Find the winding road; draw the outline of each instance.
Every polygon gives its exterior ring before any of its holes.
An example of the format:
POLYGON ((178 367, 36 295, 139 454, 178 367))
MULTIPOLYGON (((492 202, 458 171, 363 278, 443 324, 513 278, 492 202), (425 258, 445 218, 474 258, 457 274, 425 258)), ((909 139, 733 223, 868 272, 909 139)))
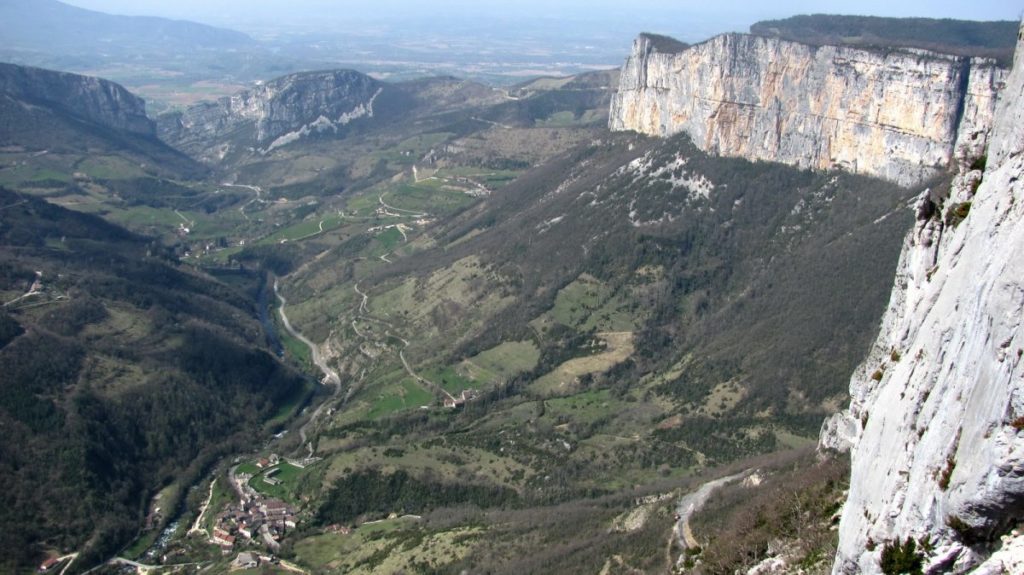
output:
POLYGON ((700 510, 714 491, 732 482, 743 479, 752 474, 755 470, 751 469, 704 483, 698 489, 683 496, 678 503, 677 509, 678 519, 674 530, 680 545, 685 549, 691 549, 699 546, 690 526, 690 520, 693 515, 700 510))
MULTIPOLYGON (((279 314, 287 332, 310 348, 312 361, 324 375, 320 383, 324 385, 331 385, 336 391, 340 389, 341 380, 336 371, 328 365, 320 352, 319 347, 292 326, 285 312, 287 301, 279 292, 279 281, 275 277, 274 286, 274 293, 280 303, 279 314)), ((324 401, 318 406, 309 419, 299 430, 301 443, 307 446, 309 457, 313 457, 314 453, 313 443, 308 441, 307 429, 316 422, 326 407, 328 402, 324 401)))
POLYGON ((287 302, 286 298, 279 293, 279 280, 275 277, 274 286, 274 291, 276 298, 280 301, 279 315, 285 328, 292 336, 299 340, 311 350, 311 357, 313 362, 324 375, 320 383, 338 386, 341 382, 340 378, 335 370, 329 366, 321 354, 318 346, 293 327, 290 322, 286 314, 285 309, 287 302))
POLYGON ((254 202, 261 200, 262 190, 263 189, 258 186, 239 184, 230 184, 225 182, 225 183, 220 184, 225 187, 233 187, 249 189, 254 192, 255 196, 243 205, 239 207, 239 211, 244 218, 248 221, 251 221, 244 209, 254 202))

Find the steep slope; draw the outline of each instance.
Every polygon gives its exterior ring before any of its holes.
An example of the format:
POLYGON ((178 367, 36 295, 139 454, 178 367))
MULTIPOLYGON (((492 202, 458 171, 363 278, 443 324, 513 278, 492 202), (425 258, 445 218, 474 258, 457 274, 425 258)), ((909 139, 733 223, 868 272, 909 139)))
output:
POLYGON ((311 134, 329 131, 335 132, 357 119, 374 117, 374 102, 384 89, 382 84, 363 74, 353 71, 342 70, 329 72, 302 73, 284 77, 212 103, 201 103, 183 112, 160 117, 160 134, 163 139, 182 150, 208 161, 219 161, 247 150, 265 153, 311 134))
MULTIPOLYGON (((37 565, 42 547, 81 552, 78 567, 117 552, 141 527, 145 503, 158 490, 178 480, 189 486, 215 458, 246 443, 282 403, 304 392, 304 378, 280 363, 266 350, 251 300, 237 291, 177 264, 158 244, 92 216, 69 211, 34 198, 0 189, 0 375, 0 478, 5 486, 0 496, 0 571, 24 572, 37 565)), ((174 513, 182 493, 161 500, 164 516, 174 513)))
POLYGON ((133 161, 137 165, 142 164, 155 173, 185 177, 202 175, 206 169, 157 139, 155 125, 146 115, 144 102, 116 83, 87 76, 0 63, 0 147, 15 160, 0 167, 11 171, 31 157, 49 154, 67 156, 66 164, 70 165, 85 158, 113 152, 133 161))
POLYGON ((146 116, 144 101, 117 84, 101 79, 9 64, 0 63, 0 91, 12 98, 20 98, 28 102, 35 102, 64 110, 71 114, 103 126, 144 136, 156 136, 155 124, 146 116))
MULTIPOLYGON (((533 396, 579 393, 591 381, 602 387, 662 398, 688 417, 654 433, 663 440, 685 442, 711 464, 773 448, 776 436, 759 431, 768 420, 801 434, 813 433, 855 359, 868 343, 868 331, 879 314, 896 253, 895 242, 906 230, 899 206, 906 193, 891 184, 847 175, 835 178, 778 165, 707 157, 682 135, 663 142, 619 134, 555 159, 446 222, 431 227, 427 246, 411 239, 408 247, 395 246, 388 266, 374 254, 373 232, 354 235, 336 249, 323 254, 290 279, 289 296, 312 333, 331 334, 325 344, 351 378, 382 368, 391 353, 369 359, 361 353, 365 340, 352 336, 349 324, 361 321, 356 288, 374 301, 386 301, 389 328, 410 342, 403 357, 431 369, 454 365, 504 343, 527 341, 541 351, 540 366, 515 380, 533 396), (594 336, 625 338, 616 361, 567 378, 558 368, 566 361, 593 353, 577 346, 594 336), (304 314, 303 309, 323 309, 316 301, 331 302, 331 313, 304 314), (729 434, 730 422, 751 434, 729 434), (729 402, 718 403, 728 387, 729 402), (455 280, 472 272, 473 279, 455 280)), ((376 398, 375 380, 369 378, 351 411, 376 398)))
POLYGON ((895 286, 875 347, 850 381, 851 403, 849 411, 827 422, 821 444, 840 448, 852 441, 853 466, 849 498, 843 511, 835 573, 877 572, 881 561, 893 562, 896 555, 913 556, 930 572, 1020 573, 1024 567, 1024 541, 1014 528, 1024 519, 1024 388, 1022 322, 1024 318, 1024 265, 1019 253, 1024 246, 1024 122, 1024 32, 1020 34, 1014 66, 999 101, 987 158, 963 163, 950 191, 930 190, 918 198, 917 223, 905 242, 895 286), (908 550, 907 537, 918 543, 908 550))
POLYGON ((632 130, 659 136, 686 132, 701 149, 717 154, 772 161, 821 170, 838 169, 880 177, 905 185, 916 184, 945 170, 962 147, 975 152, 985 146, 997 91, 1005 73, 992 62, 907 49, 878 51, 832 46, 815 47, 790 41, 729 33, 688 48, 658 49, 659 43, 642 34, 634 43, 633 50, 622 71, 618 91, 613 97, 609 125, 612 130, 632 130))

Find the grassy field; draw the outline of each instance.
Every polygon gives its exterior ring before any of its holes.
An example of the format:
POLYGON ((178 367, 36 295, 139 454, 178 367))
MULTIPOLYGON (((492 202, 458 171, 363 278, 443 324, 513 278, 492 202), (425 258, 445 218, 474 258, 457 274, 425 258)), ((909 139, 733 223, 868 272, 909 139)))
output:
POLYGON ((435 400, 432 394, 407 377, 401 381, 398 386, 391 386, 382 391, 365 416, 370 419, 377 419, 401 410, 410 409, 432 404, 435 400))
POLYGON ((425 154, 450 138, 455 134, 440 132, 442 133, 431 133, 418 135, 404 140, 394 146, 376 153, 374 157, 399 165, 412 165, 425 154))
POLYGON ((558 323, 586 331, 592 329, 599 331, 629 331, 634 330, 638 322, 637 314, 631 310, 630 294, 617 293, 603 282, 587 274, 582 275, 559 291, 554 304, 550 310, 531 323, 539 329, 558 323))
POLYGON ((388 228, 388 229, 379 233, 375 238, 378 243, 380 243, 385 250, 389 251, 393 250, 404 241, 402 233, 396 228, 388 228))
POLYGON ((408 571, 415 564, 429 567, 439 567, 463 556, 468 550, 468 540, 479 533, 476 529, 458 529, 436 532, 425 530, 414 518, 397 518, 361 525, 349 535, 330 533, 309 537, 295 544, 296 561, 301 565, 319 571, 338 573, 394 573, 408 571))
POLYGON ((391 189, 383 198, 386 203, 399 209, 412 212, 436 215, 448 213, 472 203, 474 199, 462 191, 449 189, 432 180, 413 184, 401 184, 391 189))
POLYGON ((600 338, 607 343, 605 351, 590 356, 574 358, 565 362, 530 385, 532 391, 543 396, 570 394, 577 390, 578 379, 584 375, 601 373, 629 357, 634 351, 632 332, 599 333, 600 338))
POLYGON ((505 342, 495 347, 480 353, 468 360, 500 378, 507 378, 534 368, 539 360, 540 352, 531 340, 514 342, 505 342))
POLYGON ((334 230, 342 226, 345 221, 343 217, 335 213, 323 216, 318 216, 308 220, 289 226, 259 240, 258 244, 274 244, 289 241, 296 241, 311 237, 334 230))
POLYGON ((89 156, 76 166, 77 170, 84 173, 92 178, 99 179, 121 179, 141 177, 147 174, 136 164, 132 163, 125 159, 115 156, 89 156))
POLYGON ((292 465, 284 461, 277 466, 269 469, 250 479, 249 484, 255 490, 266 496, 288 501, 295 501, 298 483, 306 472, 306 470, 292 465), (266 477, 271 477, 281 483, 273 485, 265 481, 266 477))
POLYGON ((424 371, 423 376, 427 379, 438 384, 447 391, 453 394, 458 394, 463 390, 480 388, 488 381, 471 377, 468 371, 465 367, 461 366, 449 366, 441 368, 434 368, 430 370, 424 371))

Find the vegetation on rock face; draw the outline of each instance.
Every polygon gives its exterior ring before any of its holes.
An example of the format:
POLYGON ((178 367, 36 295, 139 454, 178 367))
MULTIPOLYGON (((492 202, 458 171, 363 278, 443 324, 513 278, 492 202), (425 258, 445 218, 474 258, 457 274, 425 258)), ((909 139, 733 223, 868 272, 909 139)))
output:
POLYGON ((923 554, 919 552, 917 542, 909 536, 904 540, 897 539, 883 546, 880 562, 880 568, 885 575, 921 575, 923 567, 923 554))
POLYGON ((970 212, 971 201, 953 204, 947 208, 945 219, 945 224, 948 226, 955 227, 960 224, 963 220, 967 218, 970 212))
POLYGON ((796 16, 779 20, 764 21, 753 24, 750 29, 752 34, 770 36, 818 45, 847 45, 882 48, 905 47, 925 49, 958 55, 996 58, 1004 67, 1010 64, 1016 44, 1019 23, 1015 21, 983 22, 947 19, 913 18, 890 18, 863 16, 848 16, 817 14, 796 16))
POLYGON ((648 39, 657 52, 668 53, 676 53, 681 52, 688 48, 688 44, 667 36, 650 33, 643 33, 642 36, 648 39))

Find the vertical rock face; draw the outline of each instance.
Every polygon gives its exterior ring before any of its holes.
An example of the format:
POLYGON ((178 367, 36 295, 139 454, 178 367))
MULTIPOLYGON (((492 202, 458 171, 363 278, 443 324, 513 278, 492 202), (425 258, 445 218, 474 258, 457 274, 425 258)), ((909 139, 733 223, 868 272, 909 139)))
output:
POLYGON ((829 46, 814 47, 790 41, 730 33, 691 47, 672 46, 646 35, 639 36, 622 71, 618 92, 612 98, 609 125, 612 130, 632 130, 661 137, 685 131, 701 149, 722 155, 781 162, 805 168, 824 169, 838 168, 883 178, 906 185, 916 184, 948 167, 961 147, 965 154, 984 148, 992 119, 996 94, 1006 74, 993 61, 949 56, 917 50, 882 52, 829 46))
POLYGON ((161 139, 188 153, 208 161, 218 161, 235 149, 251 149, 264 153, 314 133, 337 130, 352 121, 364 117, 372 117, 374 102, 383 89, 383 85, 366 75, 350 70, 338 70, 295 74, 277 79, 257 87, 211 103, 199 103, 183 112, 160 117, 158 125, 161 139))
POLYGON ((1024 573, 1024 537, 1012 529, 1024 519, 1024 250, 1024 39, 1018 43, 1015 62, 997 106, 987 161, 963 157, 949 193, 924 192, 917 203, 918 222, 905 244, 891 300, 873 351, 851 379, 851 408, 825 424, 821 444, 826 447, 852 446, 851 490, 841 518, 839 548, 834 573, 879 573, 882 550, 899 537, 928 541, 923 556, 926 572, 1024 573))
POLYGON ((62 109, 73 115, 107 127, 147 136, 155 136, 155 125, 146 115, 144 101, 116 83, 97 78, 36 68, 0 63, 0 93, 7 94, 29 105, 33 102, 57 109, 62 109))

